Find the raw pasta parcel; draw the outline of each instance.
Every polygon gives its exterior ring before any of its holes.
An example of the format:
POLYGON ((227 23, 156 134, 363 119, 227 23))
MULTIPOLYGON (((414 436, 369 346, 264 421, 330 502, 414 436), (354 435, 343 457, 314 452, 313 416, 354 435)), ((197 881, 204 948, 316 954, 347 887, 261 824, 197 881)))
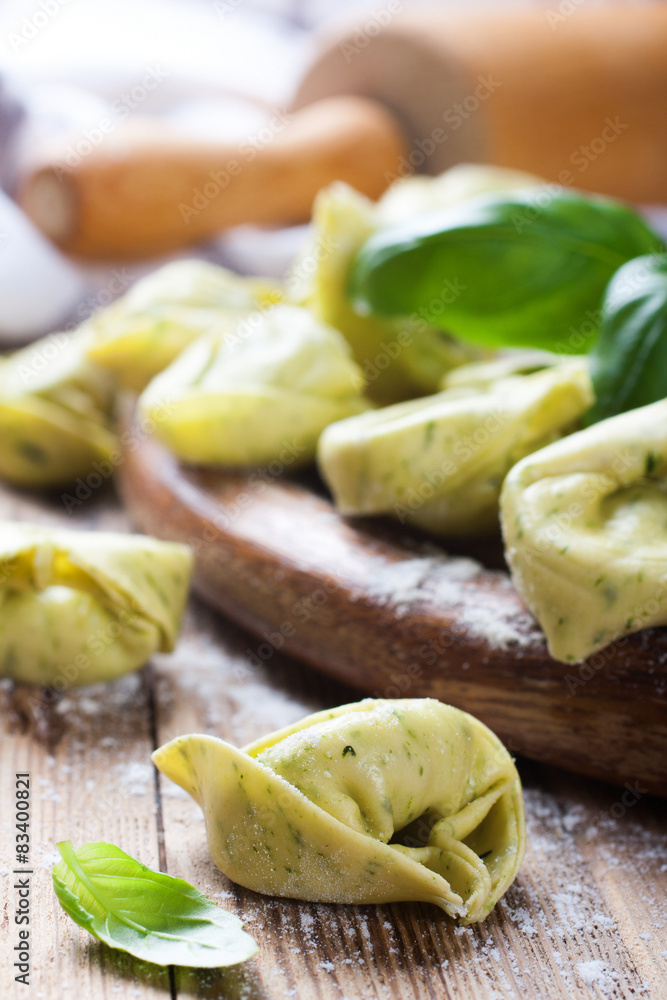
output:
POLYGON ((412 900, 429 901, 466 924, 485 918, 513 880, 523 858, 525 835, 521 784, 512 759, 497 737, 478 720, 460 710, 431 699, 368 700, 312 715, 241 750, 215 737, 194 734, 180 737, 158 749, 152 756, 158 768, 191 794, 204 810, 210 852, 216 864, 229 878, 258 892, 324 902, 365 903, 412 900))

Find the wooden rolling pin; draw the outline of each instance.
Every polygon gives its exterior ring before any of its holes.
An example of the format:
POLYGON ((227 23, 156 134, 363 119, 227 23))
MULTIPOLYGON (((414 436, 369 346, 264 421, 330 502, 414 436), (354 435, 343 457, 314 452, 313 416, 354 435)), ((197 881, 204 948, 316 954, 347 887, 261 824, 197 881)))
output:
POLYGON ((267 141, 234 145, 190 141, 157 119, 135 119, 105 136, 103 142, 69 166, 64 151, 72 147, 71 137, 25 180, 19 192, 19 201, 37 225, 65 251, 91 258, 138 258, 167 253, 212 237, 227 228, 241 224, 286 224, 307 221, 317 190, 339 178, 375 198, 387 187, 386 172, 397 169, 406 149, 396 121, 382 105, 364 98, 345 96, 318 101, 298 113, 278 114, 266 125, 267 141))
POLYGON ((442 8, 418 7, 394 18, 378 33, 349 30, 330 40, 303 81, 295 101, 296 108, 336 93, 355 93, 381 101, 401 123, 413 150, 406 166, 435 174, 458 162, 473 161, 526 170, 553 182, 599 192, 645 204, 667 202, 667 4, 617 2, 593 7, 573 7, 570 14, 561 14, 558 5, 508 11, 489 8, 457 14, 442 8))
POLYGON ((531 171, 555 183, 597 191, 644 203, 667 201, 667 5, 614 3, 561 15, 557 9, 477 10, 460 15, 430 7, 392 14, 392 4, 331 39, 306 76, 295 100, 299 113, 250 157, 235 147, 187 141, 166 128, 140 119, 108 136, 93 150, 63 171, 64 152, 72 137, 26 178, 18 197, 29 216, 65 250, 87 257, 140 257, 173 251, 241 223, 283 224, 307 220, 316 190, 338 178, 373 196, 378 196, 391 179, 417 170, 435 174, 459 161, 484 162, 531 171))

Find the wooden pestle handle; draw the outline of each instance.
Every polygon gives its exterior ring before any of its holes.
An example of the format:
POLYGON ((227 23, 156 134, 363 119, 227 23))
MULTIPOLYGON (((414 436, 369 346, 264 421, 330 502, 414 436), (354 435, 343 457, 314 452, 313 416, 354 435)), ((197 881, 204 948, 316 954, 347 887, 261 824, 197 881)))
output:
POLYGON ((317 190, 336 180, 343 180, 374 199, 383 192, 405 151, 402 135, 392 114, 377 102, 352 95, 321 100, 298 112, 275 115, 255 141, 237 145, 191 141, 154 119, 136 118, 107 136, 89 155, 65 158, 72 141, 66 141, 26 178, 19 193, 19 203, 38 226, 65 251, 88 258, 138 258, 167 253, 212 237, 229 227, 241 224, 276 225, 308 221, 317 190))

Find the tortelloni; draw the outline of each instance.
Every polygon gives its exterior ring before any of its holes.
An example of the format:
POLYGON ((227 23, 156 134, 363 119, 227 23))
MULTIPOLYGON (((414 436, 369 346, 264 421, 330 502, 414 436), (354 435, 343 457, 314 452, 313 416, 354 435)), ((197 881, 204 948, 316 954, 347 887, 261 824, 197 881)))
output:
POLYGON ((362 394, 364 381, 344 339, 337 331, 321 323, 307 310, 288 305, 277 305, 259 314, 252 328, 238 327, 221 336, 202 336, 164 372, 155 378, 140 398, 140 408, 154 423, 156 435, 179 457, 188 462, 223 466, 267 464, 277 460, 290 467, 305 463, 314 457, 317 441, 323 429, 332 422, 361 411, 368 406, 362 394))
POLYGON ((377 203, 377 216, 381 225, 393 225, 410 219, 417 215, 453 207, 479 195, 543 186, 546 181, 535 175, 512 169, 479 164, 463 163, 454 166, 437 176, 415 175, 399 179, 390 186, 377 203))
POLYGON ((61 687, 109 680, 141 666, 155 652, 173 649, 188 591, 192 560, 191 550, 184 545, 162 542, 149 537, 102 532, 81 532, 20 523, 4 522, 0 524, 0 675, 17 681, 61 687))
POLYGON ((459 710, 430 699, 366 700, 309 716, 240 750, 212 736, 188 735, 174 739, 152 754, 157 767, 194 797, 204 810, 209 846, 214 863, 231 879, 258 892, 316 901, 342 903, 377 903, 413 900, 430 902, 467 924, 485 918, 514 879, 524 854, 525 830, 521 785, 513 760, 496 736, 479 721, 459 710))
MULTIPOLYGON (((300 281, 288 280, 288 288, 294 300, 312 310, 319 319, 340 331, 349 343, 368 383, 368 393, 376 402, 384 404, 435 391, 444 372, 477 356, 477 351, 437 330, 418 316, 390 319, 356 313, 348 300, 347 287, 350 268, 355 254, 376 229, 379 221, 376 204, 341 181, 319 192, 314 205, 311 238, 293 269, 293 275, 305 275, 300 281), (315 269, 309 265, 312 260, 317 262, 315 269)), ((447 287, 443 294, 454 294, 447 287)))
POLYGON ((110 413, 113 403, 112 385, 107 375, 86 359, 87 334, 82 331, 72 335, 60 333, 46 337, 0 362, 0 477, 20 487, 51 487, 65 485, 96 470, 96 464, 111 469, 110 462, 117 448, 117 440, 110 426, 110 413))
MULTIPOLYGON (((461 164, 436 177, 423 176, 398 179, 375 204, 345 184, 338 182, 322 190, 314 203, 311 238, 294 268, 290 291, 295 300, 311 308, 319 318, 340 330, 349 342, 369 384, 368 393, 379 404, 387 404, 436 391, 443 374, 479 356, 476 349, 449 336, 418 315, 395 319, 361 314, 355 311, 348 300, 347 287, 352 260, 364 242, 379 228, 407 220, 421 213, 454 206, 483 193, 529 187, 543 183, 538 177, 518 171, 478 165, 461 164)), ((459 291, 455 282, 444 279, 440 306, 444 307, 459 291)))
POLYGON ((165 368, 194 340, 204 332, 212 330, 222 331, 244 316, 282 300, 283 294, 278 284, 268 279, 242 277, 223 268, 201 260, 184 260, 170 263, 141 279, 120 299, 95 314, 87 323, 92 335, 88 352, 90 358, 113 375, 119 386, 141 391, 152 378, 165 368))
POLYGON ((532 374, 564 362, 561 355, 538 349, 517 349, 507 351, 488 359, 464 365, 449 372, 443 378, 440 386, 441 390, 460 389, 486 391, 501 378, 532 374))
POLYGON ((649 626, 667 625, 667 399, 597 423, 524 459, 509 473, 501 496, 501 514, 507 557, 515 585, 545 631, 552 656, 566 662, 581 660, 623 636, 649 626))
POLYGON ((321 471, 341 512, 354 515, 389 514, 441 535, 479 535, 497 529, 499 492, 506 473, 520 458, 573 429, 594 398, 585 361, 575 360, 524 376, 516 375, 479 383, 471 373, 471 384, 464 384, 465 369, 461 367, 457 385, 436 395, 363 414, 334 424, 323 433, 317 453, 321 471))

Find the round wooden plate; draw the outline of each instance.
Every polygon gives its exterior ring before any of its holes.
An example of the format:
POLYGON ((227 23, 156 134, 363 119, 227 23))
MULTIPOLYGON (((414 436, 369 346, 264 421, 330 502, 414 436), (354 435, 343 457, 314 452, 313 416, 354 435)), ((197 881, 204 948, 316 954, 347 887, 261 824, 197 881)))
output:
POLYGON ((523 604, 504 570, 486 568, 498 562, 497 543, 474 552, 486 565, 455 555, 399 527, 362 519, 345 519, 314 489, 266 470, 222 473, 182 467, 167 450, 132 426, 128 415, 126 440, 132 441, 119 468, 123 498, 138 527, 158 537, 191 543, 196 553, 195 592, 257 637, 248 650, 249 665, 269 661, 280 649, 374 697, 435 697, 473 713, 499 734, 512 752, 645 792, 667 795, 667 629, 648 629, 578 664, 563 664, 549 657, 541 630, 523 604))

